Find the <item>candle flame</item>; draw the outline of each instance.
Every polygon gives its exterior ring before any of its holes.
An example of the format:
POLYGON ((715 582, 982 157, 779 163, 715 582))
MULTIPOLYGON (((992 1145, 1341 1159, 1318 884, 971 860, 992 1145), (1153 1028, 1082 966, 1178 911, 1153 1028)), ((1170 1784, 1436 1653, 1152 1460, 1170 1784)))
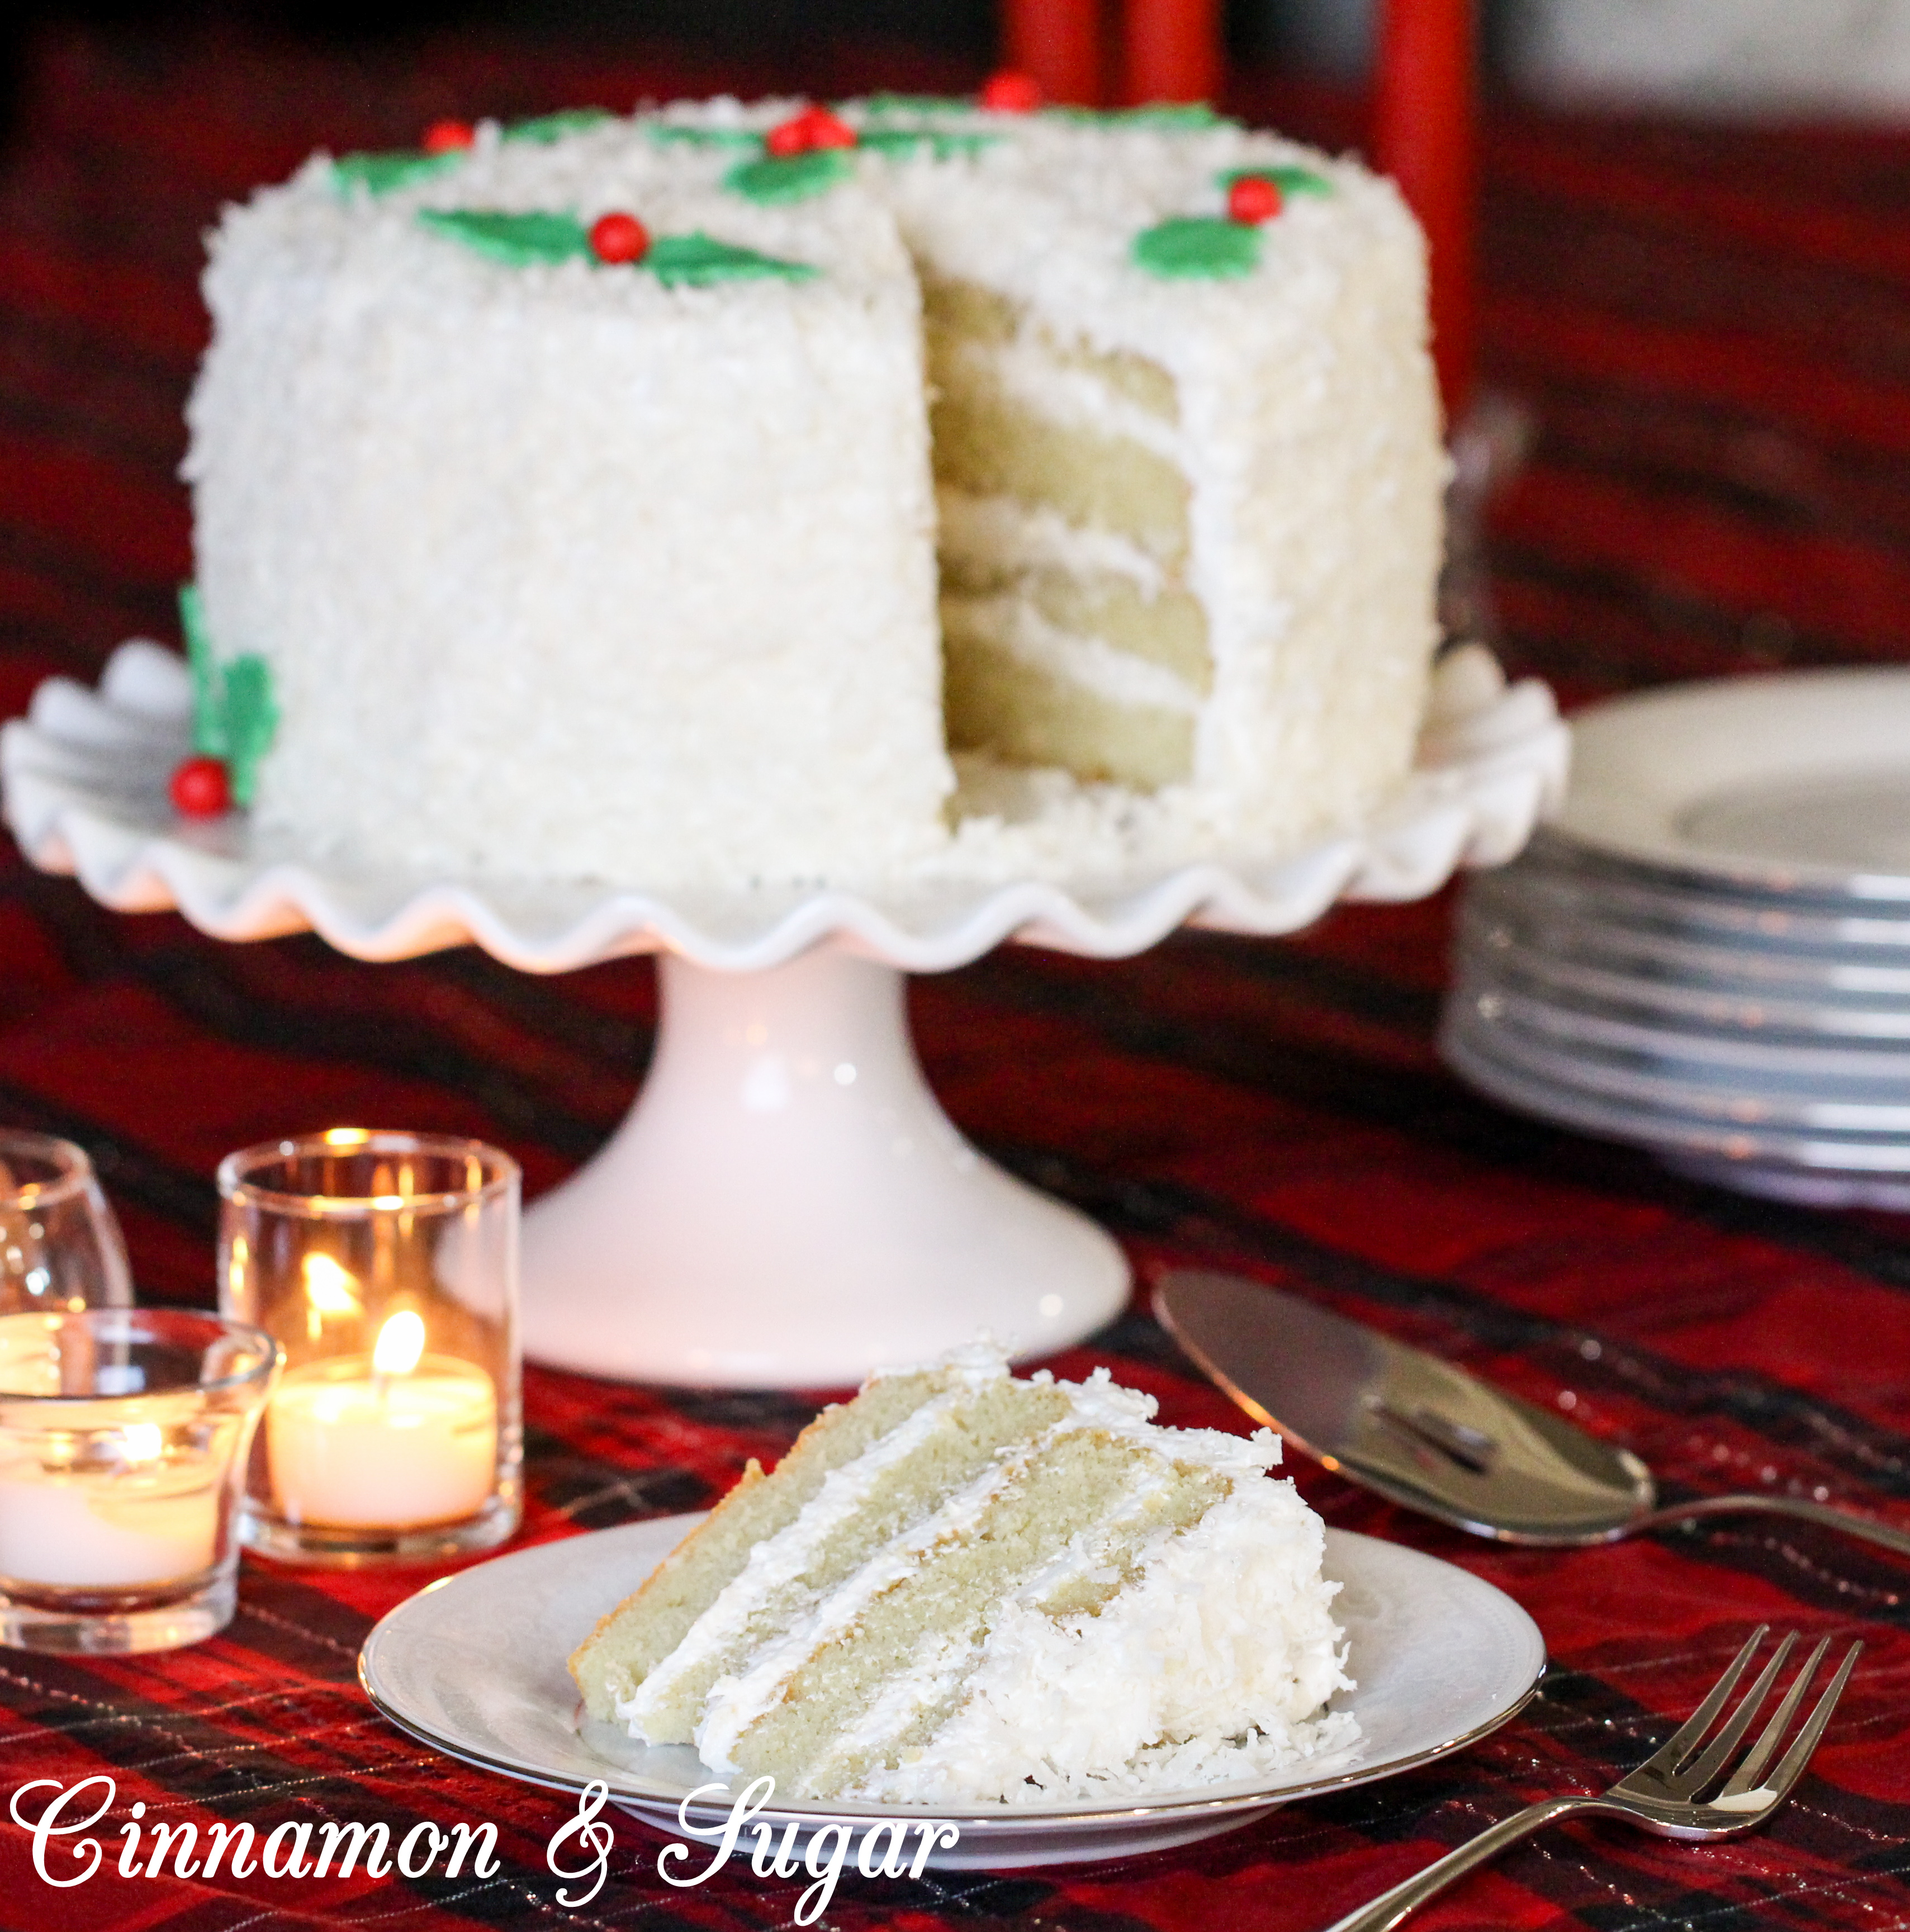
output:
POLYGON ((393 1314, 382 1327, 373 1352, 373 1373, 380 1376, 407 1376, 416 1368, 424 1350, 425 1332, 423 1320, 416 1312, 407 1310, 393 1314))
POLYGON ((358 1312, 358 1286, 353 1276, 330 1256, 320 1252, 307 1253, 302 1262, 304 1292, 310 1306, 321 1316, 346 1316, 358 1312))

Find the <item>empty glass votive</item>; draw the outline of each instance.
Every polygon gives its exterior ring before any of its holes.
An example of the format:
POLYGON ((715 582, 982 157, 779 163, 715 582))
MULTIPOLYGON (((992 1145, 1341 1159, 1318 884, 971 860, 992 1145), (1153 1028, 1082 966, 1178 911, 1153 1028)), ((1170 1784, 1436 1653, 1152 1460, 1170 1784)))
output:
POLYGON ((248 1449, 277 1368, 278 1352, 269 1336, 253 1326, 190 1310, 95 1309, 0 1316, 0 1642, 30 1650, 112 1653, 166 1648, 197 1641, 224 1628, 235 1607, 238 1548, 234 1532, 248 1449))
POLYGON ((517 1296, 518 1168, 507 1155, 481 1142, 447 1136, 340 1129, 236 1152, 221 1163, 220 1293, 226 1311, 265 1328, 282 1346, 286 1363, 252 1454, 241 1536, 250 1548, 286 1560, 346 1564, 445 1558, 501 1543, 519 1522, 521 1454, 517 1296))
POLYGON ((0 1314, 130 1305, 133 1299, 130 1273, 121 1232, 85 1151, 70 1142, 32 1131, 0 1129, 0 1314))

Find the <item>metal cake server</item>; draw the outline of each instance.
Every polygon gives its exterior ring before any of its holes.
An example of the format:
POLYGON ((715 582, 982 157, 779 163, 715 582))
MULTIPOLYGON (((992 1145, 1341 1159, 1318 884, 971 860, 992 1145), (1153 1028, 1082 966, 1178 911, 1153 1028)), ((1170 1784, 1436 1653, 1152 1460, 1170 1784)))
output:
POLYGON ((1475 1534, 1523 1544, 1587 1545, 1702 1515, 1757 1510, 1802 1520, 1910 1557, 1910 1534, 1848 1511, 1796 1498, 1753 1492, 1711 1497, 1660 1507, 1651 1471, 1634 1454, 1593 1438, 1562 1418, 1492 1388, 1457 1367, 1282 1291, 1226 1274, 1184 1270, 1165 1275, 1156 1288, 1155 1311, 1183 1349, 1245 1411, 1321 1464, 1402 1504, 1475 1534))

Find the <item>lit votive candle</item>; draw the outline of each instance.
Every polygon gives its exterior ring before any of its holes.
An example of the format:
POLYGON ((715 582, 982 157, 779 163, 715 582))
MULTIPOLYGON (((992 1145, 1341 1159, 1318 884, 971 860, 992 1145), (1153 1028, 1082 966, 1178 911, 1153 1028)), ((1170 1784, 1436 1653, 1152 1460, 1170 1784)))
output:
POLYGON ((122 1431, 123 1455, 118 1461, 63 1468, 21 1462, 0 1469, 0 1576, 12 1582, 109 1591, 175 1582, 210 1569, 217 1557, 223 1467, 208 1456, 166 1456, 157 1426, 133 1424, 122 1431))
POLYGON ((489 1498, 496 1479, 499 1418, 494 1383, 480 1366, 459 1358, 426 1353, 424 1324, 416 1314, 404 1310, 386 1319, 371 1354, 340 1357, 306 1366, 285 1375, 268 1408, 265 1435, 271 1486, 276 1509, 290 1524, 392 1529, 453 1521, 473 1515, 489 1498))

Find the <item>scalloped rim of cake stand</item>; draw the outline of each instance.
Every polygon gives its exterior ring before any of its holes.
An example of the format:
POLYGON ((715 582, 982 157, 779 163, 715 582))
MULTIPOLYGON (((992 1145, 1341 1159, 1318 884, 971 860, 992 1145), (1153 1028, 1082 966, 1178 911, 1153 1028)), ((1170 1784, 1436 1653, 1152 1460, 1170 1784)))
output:
POLYGON ((784 963, 823 940, 911 972, 944 970, 968 963, 1009 939, 1103 958, 1146 951, 1182 924, 1267 936, 1301 929, 1339 898, 1405 901, 1434 892, 1460 866, 1495 865, 1511 856, 1563 794, 1570 738, 1545 686, 1531 680, 1508 688, 1483 646, 1463 645, 1441 659, 1417 766, 1396 794, 1362 827, 1264 866, 1215 859, 1111 886, 1039 881, 952 883, 917 889, 653 893, 598 884, 427 878, 297 859, 255 842, 242 816, 199 825, 178 818, 166 796, 168 776, 188 749, 190 688, 184 659, 156 644, 135 639, 114 652, 96 689, 57 676, 37 688, 28 715, 0 730, 5 816, 29 861, 45 872, 76 875, 91 897, 118 911, 176 910, 211 937, 236 942, 312 929, 338 951, 368 961, 396 960, 468 942, 520 970, 555 974, 631 952, 667 950, 712 970, 749 973, 784 963))
POLYGON ((1047 1354, 1083 1340, 1119 1312, 1129 1288, 1126 1260, 1105 1230, 982 1158, 946 1118, 928 1088, 910 1041, 901 974, 957 968, 1009 939, 1109 958, 1141 952, 1183 922, 1270 935, 1303 927, 1340 897, 1404 900, 1435 890, 1461 863, 1494 864, 1513 855, 1562 790, 1570 740, 1543 686, 1506 686, 1489 653, 1466 646, 1441 662, 1419 766, 1391 803, 1361 830, 1264 867, 1197 862, 1111 890, 1027 881, 877 896, 835 891, 663 896, 588 886, 425 880, 299 862, 257 848, 243 816, 190 824, 170 810, 166 783, 189 742, 190 691, 182 659, 139 641, 116 652, 96 690, 51 679, 0 736, 7 815, 29 859, 118 910, 177 910, 214 938, 252 940, 310 928, 341 952, 388 961, 470 941, 513 968, 548 974, 647 950, 663 952, 658 1040, 649 1075, 626 1120, 590 1162, 526 1210, 522 1242, 522 1334, 526 1353, 552 1365, 642 1382, 756 1387, 847 1385, 881 1365, 931 1358, 987 1330, 1017 1354, 1047 1354))

